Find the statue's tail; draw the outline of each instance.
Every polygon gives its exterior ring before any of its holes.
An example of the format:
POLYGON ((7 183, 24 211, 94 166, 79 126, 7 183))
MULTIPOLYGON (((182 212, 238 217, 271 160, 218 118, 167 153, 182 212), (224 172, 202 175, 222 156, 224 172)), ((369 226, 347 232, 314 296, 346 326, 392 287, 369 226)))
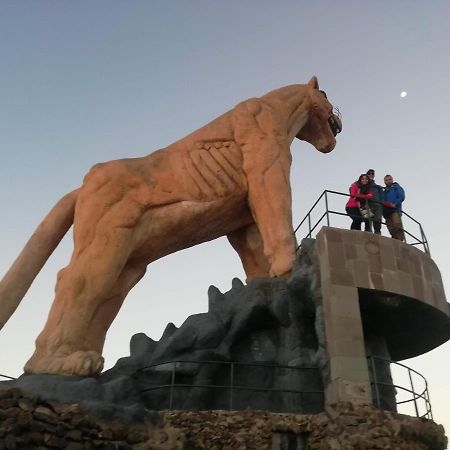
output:
POLYGON ((59 200, 35 231, 9 270, 0 282, 0 331, 14 312, 27 292, 33 281, 73 223, 75 205, 78 195, 78 190, 74 190, 59 200))

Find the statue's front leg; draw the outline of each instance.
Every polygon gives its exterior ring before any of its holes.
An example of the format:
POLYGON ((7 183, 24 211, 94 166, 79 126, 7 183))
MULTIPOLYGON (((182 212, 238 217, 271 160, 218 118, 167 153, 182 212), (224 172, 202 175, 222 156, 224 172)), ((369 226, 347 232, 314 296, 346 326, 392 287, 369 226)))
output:
POLYGON ((295 257, 295 241, 292 224, 290 176, 291 154, 283 116, 277 114, 273 108, 258 100, 250 100, 243 103, 236 108, 234 113, 235 139, 242 150, 243 160, 243 169, 247 179, 248 187, 248 201, 252 215, 261 235, 264 248, 264 254, 270 263, 270 276, 285 276, 289 274, 292 268, 295 257))
POLYGON ((241 260, 247 277, 247 282, 255 278, 268 277, 270 276, 270 265, 268 260, 264 254, 264 248, 261 235, 256 224, 251 224, 226 235, 229 241, 238 254, 241 260))
POLYGON ((264 248, 264 253, 270 264, 270 276, 286 276, 291 272, 295 256, 295 239, 292 226, 291 193, 289 181, 289 167, 281 161, 283 154, 282 156, 263 172, 253 171, 248 175, 249 193, 249 204, 254 218, 262 237, 264 248))

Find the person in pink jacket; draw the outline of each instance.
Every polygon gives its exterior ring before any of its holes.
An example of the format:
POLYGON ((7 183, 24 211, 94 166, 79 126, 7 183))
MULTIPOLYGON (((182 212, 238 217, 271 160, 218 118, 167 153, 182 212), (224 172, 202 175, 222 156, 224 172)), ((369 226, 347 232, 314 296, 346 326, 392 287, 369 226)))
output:
POLYGON ((346 204, 346 211, 349 216, 352 220, 352 223, 350 229, 355 230, 361 230, 361 225, 364 219, 361 214, 360 208, 363 208, 367 206, 367 200, 371 199, 373 195, 370 190, 369 178, 367 174, 361 174, 358 179, 350 186, 349 191, 351 196, 346 204))

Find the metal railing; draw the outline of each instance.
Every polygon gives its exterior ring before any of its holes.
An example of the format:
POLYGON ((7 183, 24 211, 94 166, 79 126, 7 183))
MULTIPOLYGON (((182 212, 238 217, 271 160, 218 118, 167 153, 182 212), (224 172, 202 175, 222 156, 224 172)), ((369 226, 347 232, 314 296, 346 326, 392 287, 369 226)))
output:
MULTIPOLYGON (((179 388, 191 388, 222 389, 229 390, 228 397, 228 410, 234 410, 235 391, 249 391, 286 394, 313 395, 321 397, 319 401, 322 405, 324 401, 324 389, 307 391, 287 387, 282 389, 260 386, 235 384, 235 368, 245 369, 252 368, 270 368, 276 370, 281 369, 287 371, 319 371, 318 367, 302 367, 263 363, 252 363, 217 361, 174 360, 151 365, 139 369, 136 373, 141 373, 152 369, 158 371, 165 366, 170 365, 170 382, 162 384, 152 384, 145 382, 148 387, 141 389, 142 393, 158 390, 169 390, 168 397, 168 409, 172 411, 173 407, 175 390, 179 388), (223 384, 181 383, 177 382, 177 371, 185 376, 185 368, 180 364, 193 364, 199 366, 216 365, 229 366, 229 383, 223 384)), ((394 394, 396 407, 409 406, 413 408, 413 414, 409 414, 409 411, 398 411, 398 412, 422 418, 433 419, 432 411, 427 381, 423 375, 403 364, 376 356, 367 357, 372 377, 371 385, 374 397, 373 404, 383 410, 383 388, 394 394), (406 371, 406 378, 409 383, 409 388, 392 382, 381 381, 376 365, 377 361, 389 366, 406 371), (422 384, 419 392, 416 391, 418 382, 422 384), (406 394, 408 397, 399 400, 396 398, 406 394)), ((11 380, 17 379, 0 373, 0 378, 11 380)), ((296 412, 295 408, 288 412, 296 412)), ((299 405, 297 412, 301 412, 299 405)))
MULTIPOLYGON (((320 402, 323 406, 324 396, 324 389, 307 391, 295 389, 289 386, 281 388, 276 388, 264 386, 257 386, 249 384, 236 384, 235 376, 237 368, 244 369, 255 368, 259 369, 268 368, 275 370, 281 369, 285 371, 313 371, 320 372, 317 367, 307 367, 289 366, 265 363, 252 363, 217 361, 203 361, 181 360, 174 360, 151 365, 145 367, 138 370, 137 373, 152 370, 160 371, 163 366, 170 365, 170 383, 148 385, 151 383, 144 382, 149 386, 141 390, 142 393, 151 391, 168 389, 168 410, 173 409, 175 390, 181 388, 201 388, 213 390, 218 389, 228 390, 228 399, 227 404, 228 410, 236 410, 235 405, 236 391, 248 391, 287 394, 311 395, 320 396, 320 402), (203 383, 183 383, 177 382, 177 374, 185 375, 185 368, 181 364, 193 364, 200 367, 214 365, 228 366, 228 376, 229 382, 221 384, 203 383)), ((316 376, 321 380, 319 372, 316 376)))
MULTIPOLYGON (((297 227, 294 232, 297 238, 299 233, 301 238, 305 237, 309 238, 313 237, 314 231, 321 225, 331 226, 330 216, 342 216, 348 219, 349 217, 345 211, 345 204, 342 198, 336 206, 336 199, 338 196, 347 197, 351 196, 345 193, 329 190, 324 190, 297 227), (324 205, 319 204, 322 201, 324 205)), ((416 246, 422 246, 425 253, 430 254, 429 245, 421 224, 410 215, 403 210, 402 212, 403 230, 409 245, 416 246)), ((340 222, 341 227, 345 226, 344 222, 340 222)), ((383 225, 387 224, 383 221, 383 225)))
POLYGON ((3 378, 10 380, 14 380, 17 378, 9 376, 8 375, 0 374, 0 381, 3 378))
MULTIPOLYGON (((383 358, 374 356, 369 356, 368 358, 373 378, 372 383, 374 398, 374 405, 380 408, 382 407, 382 396, 379 389, 386 388, 395 389, 397 393, 395 402, 397 406, 401 405, 402 407, 407 406, 413 407, 413 412, 416 417, 425 418, 433 420, 432 412, 427 381, 423 375, 416 371, 400 363, 383 358), (406 378, 409 382, 409 387, 401 386, 394 383, 388 383, 381 381, 377 378, 376 361, 392 365, 399 370, 406 370, 406 378), (416 392, 418 382, 422 384, 420 392, 416 392), (406 399, 403 399, 404 395, 408 395, 406 399), (398 401, 399 396, 403 398, 398 401), (399 395, 399 390, 401 391, 399 395)), ((398 373, 395 377, 398 378, 398 373)), ((408 414, 408 412, 403 413, 408 414)))

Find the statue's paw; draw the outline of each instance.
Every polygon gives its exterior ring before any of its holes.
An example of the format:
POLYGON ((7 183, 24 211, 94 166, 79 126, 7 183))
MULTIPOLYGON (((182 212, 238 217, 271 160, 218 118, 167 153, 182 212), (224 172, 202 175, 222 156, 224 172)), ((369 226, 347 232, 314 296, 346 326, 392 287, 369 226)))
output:
POLYGON ((90 376, 99 374, 102 371, 104 363, 104 358, 98 353, 94 351, 77 351, 66 356, 61 356, 57 355, 41 357, 35 353, 25 366, 24 371, 27 373, 36 373, 56 374, 67 375, 90 376))
POLYGON ((104 363, 104 358, 98 353, 94 351, 78 351, 73 353, 64 359, 64 362, 62 366, 62 373, 67 374, 86 376, 95 375, 101 373, 104 363))
POLYGON ((270 277, 288 277, 291 273, 295 257, 295 254, 287 254, 282 254, 281 256, 277 256, 277 258, 272 261, 270 271, 270 277))

